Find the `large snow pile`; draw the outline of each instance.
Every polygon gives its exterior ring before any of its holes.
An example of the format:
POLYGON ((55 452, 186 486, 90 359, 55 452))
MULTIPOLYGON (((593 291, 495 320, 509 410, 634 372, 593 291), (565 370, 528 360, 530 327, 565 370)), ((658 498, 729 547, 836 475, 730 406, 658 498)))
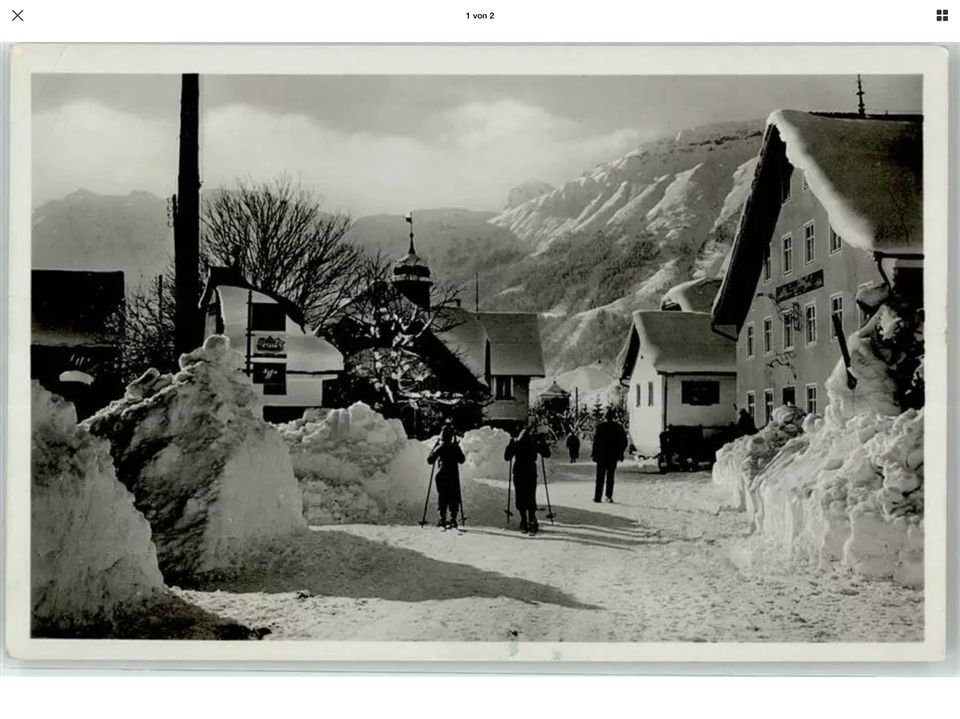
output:
POLYGON ((328 411, 308 411, 303 418, 278 427, 292 458, 294 471, 302 487, 305 519, 312 525, 348 522, 381 522, 406 520, 412 516, 411 510, 425 493, 429 469, 426 460, 429 449, 422 443, 408 439, 400 420, 387 420, 361 401, 347 408, 328 411))
POLYGON ((113 625, 119 616, 142 610, 143 605, 156 599, 165 592, 149 524, 134 507, 133 498, 116 478, 107 443, 79 427, 73 405, 47 392, 34 380, 32 390, 31 584, 34 634, 57 634, 95 625, 113 625))
MULTIPOLYGON (((908 586, 923 585, 923 409, 910 409, 902 413, 893 397, 905 395, 893 370, 904 363, 896 348, 913 344, 923 329, 889 304, 883 304, 866 326, 850 337, 851 374, 857 382, 851 388, 843 362, 839 363, 825 384, 829 402, 824 417, 805 417, 802 434, 787 441, 770 457, 761 452, 737 464, 733 458, 744 453, 734 445, 722 449, 713 478, 725 486, 742 488, 742 504, 752 514, 759 536, 768 546, 756 556, 809 562, 825 569, 841 566, 868 577, 887 578, 908 586)), ((744 439, 733 444, 744 447, 744 439)))
MULTIPOLYGON (((401 422, 384 418, 361 401, 345 409, 337 409, 326 412, 308 411, 303 418, 278 427, 290 450, 295 472, 303 491, 304 512, 309 524, 411 522, 420 519, 430 474, 427 457, 437 438, 421 442, 407 438, 401 422)), ((460 470, 465 502, 471 495, 468 484, 472 478, 498 477, 505 472, 503 453, 509 437, 505 431, 484 427, 466 433, 460 440, 466 459, 460 470)), ((428 511, 428 518, 433 519, 436 498, 434 489, 428 511)))
POLYGON ((755 434, 739 438, 718 449, 712 475, 713 482, 729 491, 728 504, 737 509, 747 509, 751 502, 753 486, 756 478, 791 440, 799 440, 791 446, 791 451, 803 446, 802 431, 804 413, 794 406, 784 406, 774 409, 770 422, 755 434))
POLYGON ((95 434, 110 439, 118 477, 133 493, 136 505, 150 522, 163 576, 169 581, 217 569, 239 551, 305 526, 299 489, 286 446, 277 431, 262 419, 262 400, 241 368, 242 359, 224 336, 210 336, 201 348, 180 357, 180 372, 165 376, 152 369, 127 387, 125 398, 109 405, 84 423, 95 434))

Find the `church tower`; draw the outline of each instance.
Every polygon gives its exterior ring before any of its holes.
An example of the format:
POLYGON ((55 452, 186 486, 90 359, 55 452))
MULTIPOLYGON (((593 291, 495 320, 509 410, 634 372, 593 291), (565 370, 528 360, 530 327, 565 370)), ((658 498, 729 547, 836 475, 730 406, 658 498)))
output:
POLYGON ((404 219, 410 224, 410 239, 408 253, 394 263, 392 271, 392 280, 393 286, 411 301, 423 308, 429 308, 431 288, 433 284, 429 267, 424 259, 417 255, 415 251, 412 213, 408 213, 404 219))

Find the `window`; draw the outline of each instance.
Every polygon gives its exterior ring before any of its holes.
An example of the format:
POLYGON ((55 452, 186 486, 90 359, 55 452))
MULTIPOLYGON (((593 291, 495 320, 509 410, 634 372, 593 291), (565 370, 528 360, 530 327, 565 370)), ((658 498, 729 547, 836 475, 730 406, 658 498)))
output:
POLYGON ((764 389, 764 424, 769 423, 772 418, 772 414, 774 406, 774 391, 772 388, 764 389))
POLYGON ((805 306, 805 317, 806 345, 815 344, 817 340, 817 315, 815 302, 805 306))
POLYGON ((281 363, 271 363, 259 362, 252 365, 253 374, 252 383, 263 385, 263 389, 264 395, 286 395, 286 365, 281 363))
POLYGON ((782 203, 788 202, 791 198, 791 181, 792 167, 788 166, 785 170, 781 178, 781 195, 782 203))
POLYGON ((765 317, 763 320, 763 349, 764 353, 770 353, 773 349, 772 340, 773 324, 772 317, 765 317))
MULTIPOLYGON (((867 309, 858 303, 857 303, 859 318, 859 328, 865 326, 872 316, 867 309)), ((867 282, 859 285, 858 290, 867 288, 872 286, 872 282, 867 282)))
POLYGON ((840 251, 841 247, 841 238, 835 231, 831 226, 830 231, 830 235, 829 250, 831 254, 833 254, 840 251))
POLYGON ((808 413, 812 414, 817 412, 817 384, 808 384, 806 387, 806 409, 808 413))
POLYGON ((792 234, 783 235, 782 242, 782 274, 786 275, 792 273, 792 261, 793 257, 792 252, 792 234))
POLYGON ((813 220, 804 225, 803 229, 804 239, 804 260, 805 264, 809 264, 813 262, 815 258, 815 224, 813 220))
POLYGON ((719 404, 719 382, 706 380, 684 380, 681 384, 681 404, 696 406, 706 406, 719 404))
POLYGON ((282 307, 276 303, 271 303, 253 302, 250 306, 250 329, 256 331, 284 331, 286 327, 286 315, 282 307))
POLYGON ((791 311, 783 315, 783 346, 784 350, 792 349, 794 345, 794 337, 793 314, 791 311))
POLYGON ((746 408, 751 417, 755 419, 756 417, 756 406, 755 393, 751 391, 746 393, 746 408))
POLYGON ((763 281, 768 282, 772 279, 772 259, 770 245, 768 243, 763 246, 762 254, 763 258, 763 281))
POLYGON ((747 358, 751 358, 755 355, 754 348, 754 323, 747 323, 745 331, 745 345, 747 358))
POLYGON ((841 333, 843 333, 843 298, 841 293, 830 297, 831 321, 830 335, 832 339, 837 337, 837 317, 841 333))
POLYGON ((648 387, 648 406, 654 406, 654 384, 652 381, 648 381, 647 385, 648 387))
POLYGON ((642 386, 638 383, 635 387, 635 406, 639 408, 642 404, 642 386))
POLYGON ((512 377, 508 376, 495 376, 494 380, 495 400, 513 400, 514 398, 512 377))
POLYGON ((796 396, 795 387, 791 386, 783 387, 782 394, 782 405, 796 405, 796 396))

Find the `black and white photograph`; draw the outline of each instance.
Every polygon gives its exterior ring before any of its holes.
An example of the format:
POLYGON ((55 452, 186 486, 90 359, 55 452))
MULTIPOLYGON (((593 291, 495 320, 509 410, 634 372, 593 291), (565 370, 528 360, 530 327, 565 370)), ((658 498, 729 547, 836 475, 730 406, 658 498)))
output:
POLYGON ((755 659, 794 646, 830 650, 869 644, 880 658, 941 645, 943 547, 930 541, 930 496, 940 545, 945 487, 943 349, 927 361, 924 347, 946 337, 942 268, 934 268, 946 246, 946 209, 929 196, 930 162, 946 144, 945 113, 930 114, 930 75, 876 54, 818 66, 799 49, 795 72, 747 60, 739 73, 718 74, 700 59, 682 73, 652 61, 598 71, 558 71, 534 62, 461 68, 463 48, 446 67, 443 54, 407 73, 402 62, 284 70, 171 65, 169 72, 85 66, 30 73, 21 155, 28 163, 18 236, 24 290, 10 317, 30 317, 29 350, 10 335, 22 369, 19 452, 26 474, 7 476, 29 504, 23 592, 30 640, 137 640, 203 640, 226 656, 247 646, 325 644, 328 659, 374 643, 460 646, 462 658, 530 657, 563 660, 588 644, 600 659, 632 645, 673 647, 672 659, 705 658, 704 648, 748 645, 755 659), (925 422, 940 440, 925 451, 925 422))

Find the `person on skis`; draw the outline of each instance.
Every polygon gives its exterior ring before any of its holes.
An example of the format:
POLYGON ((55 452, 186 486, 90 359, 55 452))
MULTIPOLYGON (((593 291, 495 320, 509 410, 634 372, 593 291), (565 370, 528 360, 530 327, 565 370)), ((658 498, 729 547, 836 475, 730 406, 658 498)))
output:
POLYGON ((461 503, 461 491, 459 473, 459 465, 465 462, 465 456, 457 438, 456 433, 452 425, 448 424, 443 427, 440 441, 429 454, 427 460, 430 465, 438 464, 438 469, 436 475, 436 485, 438 497, 438 511, 439 517, 438 526, 445 528, 457 528, 457 516, 461 503), (450 515, 449 523, 447 519, 448 510, 450 515))
POLYGON ((536 515, 537 507, 537 481, 538 473, 537 466, 539 457, 547 458, 551 456, 550 448, 543 433, 539 432, 533 427, 526 427, 518 435, 510 440, 505 450, 504 457, 506 461, 513 461, 512 477, 515 493, 515 505, 520 517, 520 531, 524 533, 536 534, 539 527, 536 515))

